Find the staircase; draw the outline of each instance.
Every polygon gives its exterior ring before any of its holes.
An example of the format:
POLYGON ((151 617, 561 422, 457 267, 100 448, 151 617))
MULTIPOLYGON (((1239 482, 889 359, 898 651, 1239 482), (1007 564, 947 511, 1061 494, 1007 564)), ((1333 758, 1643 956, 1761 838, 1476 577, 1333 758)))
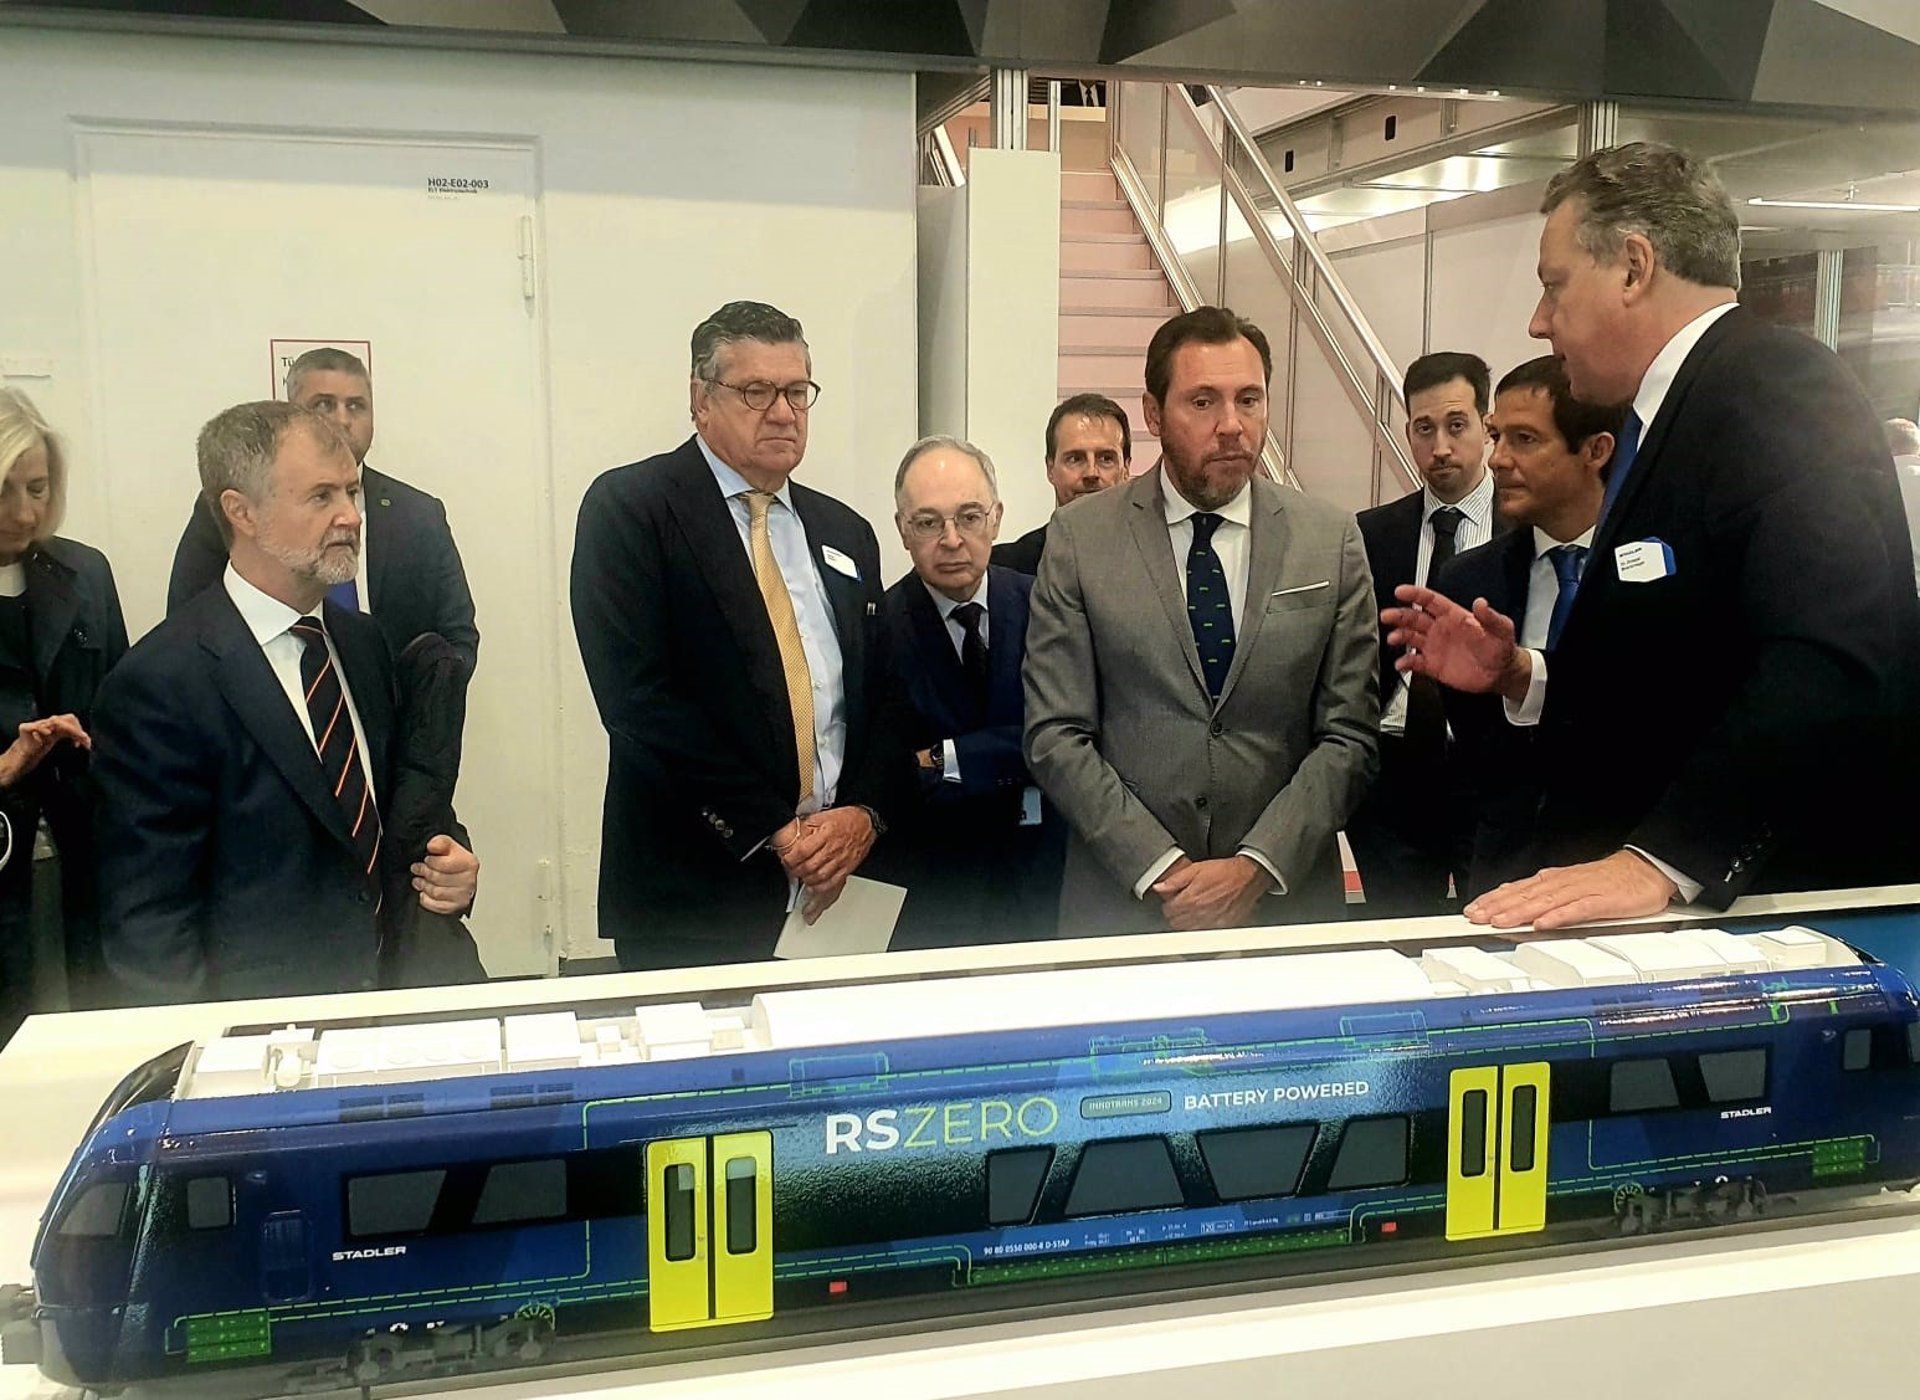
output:
POLYGON ((1132 469, 1137 473, 1149 469, 1159 457, 1158 441, 1148 435, 1141 407, 1146 347, 1158 326, 1179 310, 1171 287, 1157 266, 1147 240, 1119 192, 1114 176, 1107 172, 1062 171, 1059 319, 1059 393, 1062 398, 1081 392, 1100 392, 1120 404, 1130 416, 1133 436, 1132 469))

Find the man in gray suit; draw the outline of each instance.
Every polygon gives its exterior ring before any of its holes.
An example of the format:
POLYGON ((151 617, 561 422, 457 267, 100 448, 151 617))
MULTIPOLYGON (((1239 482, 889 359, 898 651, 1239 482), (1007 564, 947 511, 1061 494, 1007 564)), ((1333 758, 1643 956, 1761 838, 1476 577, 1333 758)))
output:
POLYGON ((1262 331, 1224 308, 1202 307, 1166 321, 1148 347, 1144 412, 1163 453, 1160 464, 1124 487, 1073 501, 1053 516, 1033 596, 1024 675, 1028 766, 1073 828, 1061 899, 1061 931, 1076 934, 1202 929, 1341 918, 1345 904, 1335 834, 1355 809, 1377 765, 1378 706, 1372 583, 1354 516, 1255 476, 1267 423, 1271 354, 1262 331))

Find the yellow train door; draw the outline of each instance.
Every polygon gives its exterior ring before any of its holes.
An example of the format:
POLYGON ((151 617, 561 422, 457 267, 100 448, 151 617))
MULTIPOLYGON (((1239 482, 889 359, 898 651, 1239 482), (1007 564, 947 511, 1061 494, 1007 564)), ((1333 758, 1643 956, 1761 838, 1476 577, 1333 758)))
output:
POLYGON ((772 1263, 772 1134, 761 1131, 651 1142, 646 1149, 650 1330, 660 1332, 765 1320, 773 1314, 772 1263))
POLYGON ((1446 1239, 1463 1240, 1543 1230, 1546 1222, 1550 1072, 1547 1062, 1465 1068, 1450 1073, 1449 1092, 1446 1239))

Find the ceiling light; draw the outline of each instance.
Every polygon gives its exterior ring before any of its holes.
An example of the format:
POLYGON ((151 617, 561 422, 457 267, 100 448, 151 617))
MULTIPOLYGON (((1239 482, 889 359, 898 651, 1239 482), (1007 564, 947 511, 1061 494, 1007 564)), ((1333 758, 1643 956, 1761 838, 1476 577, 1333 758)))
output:
POLYGON ((1920 204, 1879 203, 1851 200, 1801 200, 1752 197, 1746 202, 1751 206, 1853 212, 1888 213, 1920 213, 1920 204))

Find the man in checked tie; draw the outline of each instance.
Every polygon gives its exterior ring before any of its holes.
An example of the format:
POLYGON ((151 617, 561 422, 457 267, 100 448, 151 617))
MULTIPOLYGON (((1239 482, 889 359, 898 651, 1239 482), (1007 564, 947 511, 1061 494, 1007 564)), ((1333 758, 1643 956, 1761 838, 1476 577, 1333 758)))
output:
POLYGON ((790 907, 798 902, 810 920, 831 905, 869 854, 910 774, 881 622, 878 544, 872 528, 844 504, 791 479, 806 452, 810 415, 820 394, 800 323, 770 305, 741 301, 722 306, 692 333, 689 396, 695 434, 674 451, 605 472, 581 505, 571 576, 572 612, 583 661, 610 743, 599 884, 599 925, 625 969, 696 965, 768 958, 790 907))
POLYGON ((1053 516, 1033 595, 1024 672, 1028 766, 1072 827, 1061 896, 1061 931, 1078 934, 1213 928, 1342 918, 1345 904, 1335 836, 1357 805, 1376 766, 1378 709, 1372 585, 1360 532, 1353 516, 1266 479, 1259 462, 1266 435, 1271 354, 1262 330, 1223 307, 1201 307, 1163 323, 1147 349, 1143 409, 1163 452, 1159 465, 1123 486, 1069 503, 1053 516))
MULTIPOLYGON (((372 620, 327 602, 327 591, 357 569, 360 525, 358 462, 333 424, 297 405, 264 401, 228 409, 203 427, 197 450, 203 493, 229 544, 223 586, 209 588, 146 636, 107 677, 96 710, 93 774, 98 787, 103 945, 109 968, 133 1000, 191 1000, 355 990, 377 985, 381 944, 380 805, 392 787, 393 678, 385 640, 372 620)), ((463 913, 473 902, 479 865, 461 833, 436 835, 411 873, 421 907, 443 915, 463 913)))

